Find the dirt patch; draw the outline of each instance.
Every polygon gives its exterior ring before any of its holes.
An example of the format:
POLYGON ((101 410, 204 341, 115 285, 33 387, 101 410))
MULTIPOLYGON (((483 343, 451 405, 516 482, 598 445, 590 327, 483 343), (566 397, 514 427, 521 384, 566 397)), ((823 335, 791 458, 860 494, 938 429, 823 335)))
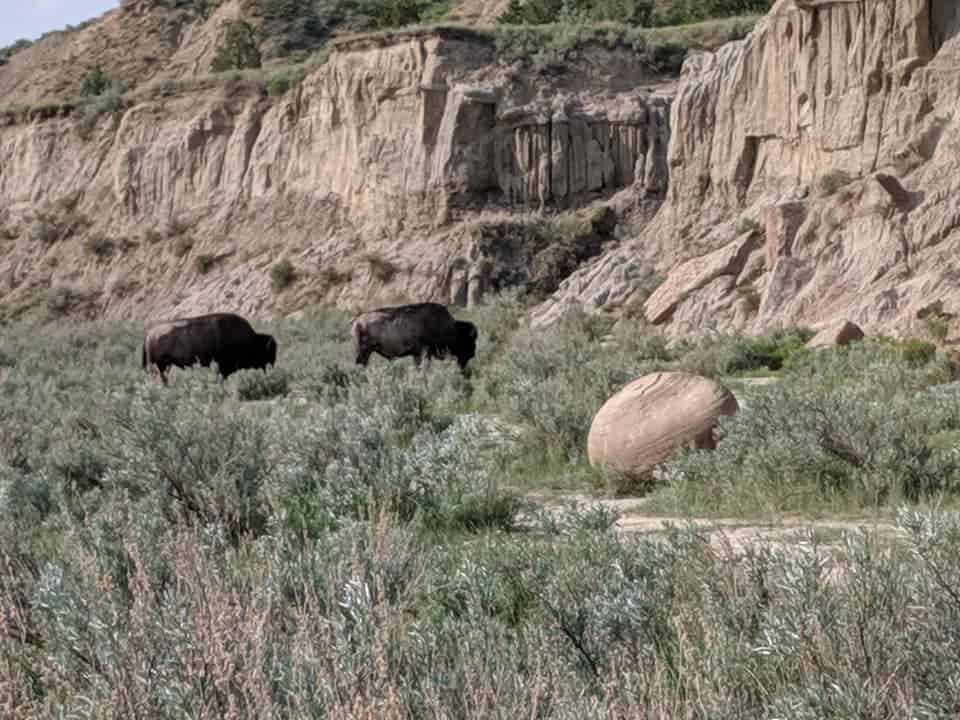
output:
POLYGON ((692 527, 710 534, 711 542, 718 547, 726 547, 738 552, 750 545, 759 543, 787 548, 800 546, 814 538, 818 548, 828 554, 840 548, 844 534, 863 531, 876 535, 890 542, 896 542, 905 538, 905 533, 891 522, 872 520, 809 520, 797 518, 786 518, 773 521, 760 521, 731 518, 709 518, 656 515, 644 512, 645 500, 641 498, 593 498, 583 495, 547 496, 531 495, 527 497, 542 505, 545 510, 559 513, 574 504, 582 509, 600 506, 620 514, 614 528, 619 532, 656 536, 665 534, 669 526, 692 527))

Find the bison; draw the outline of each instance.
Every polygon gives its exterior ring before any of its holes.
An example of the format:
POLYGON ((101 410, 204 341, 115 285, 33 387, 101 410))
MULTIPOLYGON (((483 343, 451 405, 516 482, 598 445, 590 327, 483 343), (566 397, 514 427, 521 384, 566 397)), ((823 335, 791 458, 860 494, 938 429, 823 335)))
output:
POLYGON ((142 348, 142 368, 156 367, 164 384, 167 384, 166 371, 171 365, 183 368, 199 363, 202 367, 209 367, 212 362, 216 362, 222 379, 241 369, 265 369, 276 362, 277 344, 272 335, 256 333, 246 319, 232 313, 215 313, 201 316, 171 320, 151 327, 147 333, 142 348))
POLYGON ((476 349, 477 329, 473 323, 455 320, 445 306, 435 303, 421 303, 375 309, 357 316, 352 322, 351 331, 354 343, 356 363, 365 367, 371 354, 375 352, 387 359, 412 356, 418 368, 424 358, 442 358, 448 355, 456 357, 460 370, 464 371, 470 359, 474 357, 476 349))

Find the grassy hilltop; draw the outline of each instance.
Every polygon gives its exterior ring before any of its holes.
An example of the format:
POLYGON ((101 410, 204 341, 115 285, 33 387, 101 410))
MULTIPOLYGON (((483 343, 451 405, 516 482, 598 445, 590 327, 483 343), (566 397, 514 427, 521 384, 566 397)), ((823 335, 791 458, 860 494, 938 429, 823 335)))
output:
POLYGON ((374 360, 366 371, 351 365, 347 317, 325 312, 270 327, 280 340, 280 366, 267 374, 245 371, 222 385, 213 371, 175 371, 169 389, 147 379, 139 365, 140 329, 103 324, 3 330, 0 414, 0 707, 5 717, 386 717, 608 717, 709 718, 944 717, 955 711, 960 519, 924 509, 954 500, 959 472, 953 439, 960 428, 960 396, 950 384, 955 368, 928 345, 876 339, 814 355, 802 349, 802 330, 756 339, 729 337, 669 348, 639 325, 576 317, 549 331, 533 333, 521 327, 522 303, 508 299, 473 313, 482 341, 469 379, 444 362, 418 374, 410 362, 374 360), (680 368, 726 379, 746 399, 747 411, 724 421, 717 452, 684 451, 643 484, 590 470, 583 451, 591 417, 602 402, 629 379, 656 368, 680 368), (715 543, 682 522, 685 514, 762 518, 783 514, 897 517, 905 536, 851 533, 832 545, 810 532, 788 545, 715 543), (548 512, 526 499, 533 490, 649 494, 651 507, 678 515, 679 527, 650 537, 614 532, 615 513, 600 506, 548 512), (755 375, 777 376, 778 384, 749 386, 755 375))

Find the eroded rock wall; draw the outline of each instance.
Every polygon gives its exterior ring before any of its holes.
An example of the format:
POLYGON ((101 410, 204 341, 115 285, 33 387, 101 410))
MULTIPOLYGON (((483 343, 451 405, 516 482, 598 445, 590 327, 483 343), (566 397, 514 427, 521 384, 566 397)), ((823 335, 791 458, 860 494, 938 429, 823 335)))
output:
POLYGON ((572 67, 562 78, 529 76, 496 63, 492 42, 473 33, 449 29, 342 44, 326 63, 280 99, 241 82, 142 101, 116 117, 105 115, 88 127, 73 117, 12 121, 0 130, 0 225, 17 235, 0 263, 7 299, 22 301, 37 290, 67 284, 84 287, 108 316, 204 311, 216 307, 253 312, 290 309, 314 301, 360 304, 374 299, 462 298, 464 289, 451 286, 450 268, 468 262, 469 240, 459 228, 472 212, 493 206, 511 212, 569 208, 629 187, 658 198, 665 189, 669 99, 636 87, 649 78, 642 66, 628 57, 609 64, 608 75, 572 67), (29 239, 40 208, 57 204, 88 222, 67 237, 40 244, 29 239), (270 266, 286 256, 300 270, 296 284, 279 294, 270 288, 270 266))
POLYGON ((555 299, 538 309, 537 320, 550 323, 571 305, 610 311, 641 302, 648 319, 675 335, 725 328, 759 331, 783 323, 817 324, 848 317, 870 331, 926 335, 924 307, 942 299, 947 317, 960 311, 960 296, 951 279, 957 274, 952 258, 960 247, 958 227, 960 112, 958 5, 940 0, 780 0, 747 39, 689 59, 672 108, 668 197, 655 219, 630 243, 568 278, 555 299), (638 266, 655 268, 665 282, 647 301, 640 287, 638 266), (757 237, 751 254, 736 253, 736 262, 718 262, 727 248, 742 247, 744 233, 757 237))

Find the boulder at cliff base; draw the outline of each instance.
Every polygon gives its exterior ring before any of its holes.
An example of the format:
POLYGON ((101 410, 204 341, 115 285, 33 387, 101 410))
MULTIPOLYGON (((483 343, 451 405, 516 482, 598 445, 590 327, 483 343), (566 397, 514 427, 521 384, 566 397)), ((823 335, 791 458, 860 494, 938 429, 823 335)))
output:
POLYGON ((733 394, 717 382, 700 376, 675 372, 661 372, 648 375, 633 381, 606 402, 594 417, 588 437, 588 454, 590 463, 635 476, 646 474, 669 457, 677 448, 692 443, 699 448, 714 448, 714 428, 720 416, 737 413, 738 404, 733 394))

